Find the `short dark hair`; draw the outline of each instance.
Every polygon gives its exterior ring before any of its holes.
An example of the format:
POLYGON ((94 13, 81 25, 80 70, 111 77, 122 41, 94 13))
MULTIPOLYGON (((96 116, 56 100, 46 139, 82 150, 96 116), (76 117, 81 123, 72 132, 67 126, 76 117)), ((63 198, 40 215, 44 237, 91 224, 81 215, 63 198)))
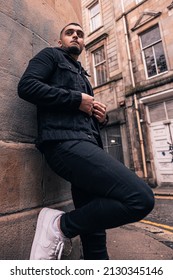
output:
POLYGON ((80 26, 82 29, 82 26, 78 23, 73 22, 69 23, 65 26, 63 28, 60 32, 60 39, 61 37, 63 32, 67 26, 71 25, 80 26))

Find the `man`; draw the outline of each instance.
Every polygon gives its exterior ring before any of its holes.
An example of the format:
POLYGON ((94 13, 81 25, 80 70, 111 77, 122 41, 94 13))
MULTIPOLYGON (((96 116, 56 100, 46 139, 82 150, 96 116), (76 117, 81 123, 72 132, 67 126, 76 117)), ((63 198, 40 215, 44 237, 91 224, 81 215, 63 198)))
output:
POLYGON ((38 133, 37 146, 43 152, 50 167, 59 175, 72 183, 72 194, 75 210, 65 213, 56 209, 43 208, 39 215, 34 239, 31 251, 30 259, 60 259, 65 240, 80 235, 83 248, 84 259, 95 259, 100 260, 109 259, 106 244, 106 229, 112 228, 137 221, 143 218, 153 209, 154 203, 153 194, 150 187, 122 164, 103 151, 100 134, 100 129, 107 121, 105 105, 94 100, 92 89, 88 80, 86 72, 77 60, 84 47, 84 33, 81 26, 76 23, 70 23, 62 29, 57 48, 46 48, 36 55, 30 62, 18 85, 18 92, 20 97, 36 105, 38 112, 38 133))

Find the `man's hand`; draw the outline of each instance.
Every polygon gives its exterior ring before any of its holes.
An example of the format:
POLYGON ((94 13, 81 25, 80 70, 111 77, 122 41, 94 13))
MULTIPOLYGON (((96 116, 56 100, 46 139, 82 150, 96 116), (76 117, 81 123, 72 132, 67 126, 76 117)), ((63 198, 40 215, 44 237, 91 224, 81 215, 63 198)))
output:
POLYGON ((94 97, 91 96, 85 93, 82 93, 82 100, 80 106, 79 105, 79 110, 80 110, 86 113, 90 116, 92 115, 93 111, 94 101, 94 97))
POLYGON ((106 117, 106 105, 100 102, 96 101, 94 101, 93 104, 93 114, 101 124, 102 123, 105 121, 106 117))
POLYGON ((105 121, 106 117, 106 105, 100 102, 96 101, 94 101, 94 97, 91 96, 85 93, 82 93, 82 99, 81 103, 79 107, 80 110, 86 113, 90 116, 95 116, 97 120, 101 123, 103 123, 105 121))

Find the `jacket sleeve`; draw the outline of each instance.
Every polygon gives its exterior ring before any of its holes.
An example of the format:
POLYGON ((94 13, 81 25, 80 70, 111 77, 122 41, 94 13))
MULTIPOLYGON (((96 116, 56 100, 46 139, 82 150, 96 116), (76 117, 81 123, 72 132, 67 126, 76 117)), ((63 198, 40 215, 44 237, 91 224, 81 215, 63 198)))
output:
POLYGON ((62 88, 56 88, 48 85, 49 78, 53 74, 55 67, 54 53, 52 48, 46 48, 41 51, 33 58, 29 62, 28 66, 20 80, 18 86, 18 95, 23 99, 36 105, 46 107, 50 106, 51 107, 63 107, 75 109, 79 108, 82 99, 81 92, 77 91, 70 90, 66 90, 62 88))

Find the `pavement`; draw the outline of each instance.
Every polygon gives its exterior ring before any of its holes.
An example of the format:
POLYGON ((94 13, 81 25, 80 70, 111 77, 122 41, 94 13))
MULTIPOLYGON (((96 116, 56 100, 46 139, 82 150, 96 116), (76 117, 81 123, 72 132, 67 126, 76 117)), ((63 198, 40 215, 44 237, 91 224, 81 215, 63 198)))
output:
POLYGON ((171 187, 161 187, 163 188, 160 187, 154 188, 153 191, 155 195, 159 195, 163 196, 161 195, 166 196, 173 196, 173 186, 171 187))
MULTIPOLYGON (((143 221, 132 224, 130 224, 113 229, 107 231, 107 244, 110 260, 173 260, 173 232, 159 228, 148 224, 144 221, 143 221)), ((154 194, 157 196, 173 196, 173 187, 167 188, 158 188, 153 189, 154 194)))

